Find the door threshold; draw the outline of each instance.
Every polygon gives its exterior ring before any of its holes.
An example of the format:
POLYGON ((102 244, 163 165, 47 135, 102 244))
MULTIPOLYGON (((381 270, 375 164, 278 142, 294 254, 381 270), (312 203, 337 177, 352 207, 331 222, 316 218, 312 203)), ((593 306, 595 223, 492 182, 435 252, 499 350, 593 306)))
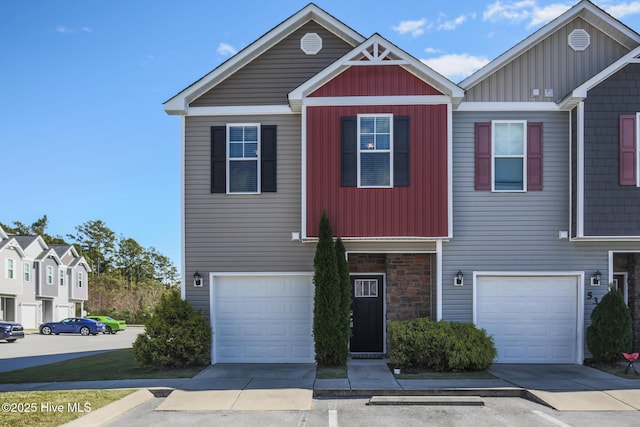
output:
POLYGON ((385 355, 384 353, 350 353, 350 357, 353 359, 382 359, 386 356, 385 355))

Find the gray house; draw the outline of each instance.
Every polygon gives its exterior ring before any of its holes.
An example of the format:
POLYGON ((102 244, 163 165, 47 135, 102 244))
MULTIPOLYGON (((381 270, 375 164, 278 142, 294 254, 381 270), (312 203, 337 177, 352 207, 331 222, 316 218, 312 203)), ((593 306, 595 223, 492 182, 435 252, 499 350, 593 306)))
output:
POLYGON ((476 323, 494 336, 498 350, 497 363, 581 363, 587 354, 584 339, 591 312, 612 282, 624 291, 634 316, 636 346, 640 346, 640 256, 640 175, 638 171, 637 102, 638 81, 636 71, 640 35, 589 2, 584 0, 457 85, 377 34, 366 38, 311 3, 164 104, 166 113, 181 116, 183 157, 183 297, 208 313, 213 329, 213 362, 308 362, 314 360, 311 327, 313 300, 312 274, 318 219, 326 210, 335 234, 345 240, 353 290, 354 327, 350 347, 352 354, 381 355, 387 352, 386 326, 391 320, 423 317, 476 323))

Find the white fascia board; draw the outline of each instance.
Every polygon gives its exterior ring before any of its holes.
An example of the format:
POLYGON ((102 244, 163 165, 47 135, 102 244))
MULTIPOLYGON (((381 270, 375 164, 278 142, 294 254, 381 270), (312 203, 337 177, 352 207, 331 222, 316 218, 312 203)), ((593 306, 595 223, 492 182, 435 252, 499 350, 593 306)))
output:
MULTIPOLYGON (((571 241, 578 242, 636 242, 640 242, 640 236, 586 236, 582 235, 584 236, 575 237, 571 239, 571 241)), ((633 252, 631 251, 619 250, 622 252, 633 252)))
POLYGON ((21 258, 25 258, 26 254, 20 245, 15 238, 9 238, 8 242, 3 246, 0 249, 1 250, 5 248, 9 249, 13 249, 17 251, 20 254, 21 258))
POLYGON ((338 106, 361 105, 438 105, 451 103, 450 97, 443 95, 417 95, 413 96, 356 96, 334 97, 309 97, 303 99, 303 105, 308 106, 338 106))
POLYGON ((193 107, 189 108, 188 113, 189 116, 219 116, 242 115, 263 115, 286 114, 295 114, 289 106, 290 105, 254 105, 250 106, 219 106, 193 107))
POLYGON ((622 57, 575 89, 571 95, 572 98, 583 99, 587 98, 588 91, 607 79, 627 65, 631 63, 640 63, 640 59, 638 57, 640 54, 640 45, 622 57))
POLYGON ((292 33, 310 20, 315 20, 330 31, 350 44, 355 45, 363 41, 364 37, 315 5, 309 4, 258 39, 244 49, 164 103, 165 111, 169 114, 188 114, 188 104, 218 84, 292 33))
POLYGON ((521 112, 529 111, 533 112, 540 111, 560 111, 560 110, 557 104, 553 102, 463 102, 457 106, 456 111, 473 111, 477 112, 486 111, 523 111, 521 112))
MULTIPOLYGON (((640 43, 640 36, 629 28, 590 2, 584 0, 579 3, 511 48, 470 76, 459 83, 459 86, 466 90, 469 89, 517 57, 560 28, 575 18, 579 16, 587 18, 589 14, 595 15, 596 18, 610 25, 626 36, 640 43)), ((608 34, 613 37, 609 31, 604 31, 608 34)), ((587 19, 592 25, 595 24, 587 19)))

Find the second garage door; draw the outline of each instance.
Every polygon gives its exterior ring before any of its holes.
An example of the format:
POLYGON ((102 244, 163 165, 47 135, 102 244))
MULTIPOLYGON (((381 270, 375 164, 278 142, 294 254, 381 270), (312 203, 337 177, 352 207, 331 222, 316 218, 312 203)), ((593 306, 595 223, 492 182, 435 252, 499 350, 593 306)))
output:
POLYGON ((519 276, 478 276, 476 286, 476 308, 475 319, 477 326, 486 329, 488 333, 493 336, 498 353, 495 363, 578 363, 578 328, 579 320, 578 276, 525 277, 519 276))
POLYGON ((313 363, 315 358, 312 334, 313 306, 313 290, 312 277, 308 275, 283 274, 285 275, 239 276, 234 275, 214 277, 212 306, 214 335, 213 348, 213 363, 313 363))

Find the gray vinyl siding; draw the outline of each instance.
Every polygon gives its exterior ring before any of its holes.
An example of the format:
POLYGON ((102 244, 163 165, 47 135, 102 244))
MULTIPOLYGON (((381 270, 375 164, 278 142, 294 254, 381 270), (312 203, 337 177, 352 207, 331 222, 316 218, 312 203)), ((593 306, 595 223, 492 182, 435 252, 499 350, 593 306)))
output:
POLYGON ((640 188, 633 186, 619 186, 619 115, 624 114, 635 114, 640 111, 640 64, 629 64, 589 92, 588 97, 584 102, 585 125, 584 140, 585 169, 584 188, 584 236, 640 236, 640 188))
MULTIPOLYGON (((593 292, 593 297, 601 297, 607 290, 607 286, 589 287, 589 278, 598 268, 607 278, 608 270, 608 250, 613 248, 601 243, 560 240, 557 233, 561 230, 569 230, 569 188, 570 184, 569 145, 569 112, 501 113, 453 112, 453 205, 454 213, 453 240, 443 243, 442 294, 442 316, 445 320, 471 322, 473 317, 473 272, 572 272, 581 271, 585 273, 585 292, 593 292), (543 191, 533 191, 522 193, 495 193, 475 190, 474 161, 475 157, 474 123, 499 119, 523 119, 544 123, 543 138, 543 191), (464 273, 464 287, 453 287, 453 277, 459 269, 464 273)), ((589 323, 594 301, 585 298, 585 324, 589 323)), ((631 244, 619 243, 614 248, 632 248, 631 244)))
POLYGON ((190 106, 270 105, 280 105, 288 103, 287 94, 352 49, 353 47, 312 20, 295 31, 276 45, 212 89, 191 103, 190 106), (307 55, 300 48, 300 39, 307 33, 317 33, 323 40, 323 48, 317 55, 307 55))
POLYGON ((299 115, 266 116, 210 117, 186 117, 185 134, 185 253, 186 295, 195 307, 209 312, 209 272, 308 272, 313 270, 314 245, 291 240, 291 232, 301 231, 301 132, 299 115), (210 193, 210 127, 235 122, 247 122, 277 125, 277 192, 254 195, 231 195, 210 193), (197 270, 204 278, 204 286, 198 289, 193 286, 192 274, 197 270))
POLYGON ((512 102, 557 101, 563 98, 571 91, 628 52, 629 50, 598 29, 581 18, 576 18, 497 71, 471 88, 467 88, 466 102, 512 102), (568 35, 576 28, 583 28, 591 35, 591 45, 584 51, 575 51, 568 46, 568 35), (554 89, 553 98, 544 98, 544 89, 554 89), (540 88, 540 96, 531 98, 531 88, 540 88))

